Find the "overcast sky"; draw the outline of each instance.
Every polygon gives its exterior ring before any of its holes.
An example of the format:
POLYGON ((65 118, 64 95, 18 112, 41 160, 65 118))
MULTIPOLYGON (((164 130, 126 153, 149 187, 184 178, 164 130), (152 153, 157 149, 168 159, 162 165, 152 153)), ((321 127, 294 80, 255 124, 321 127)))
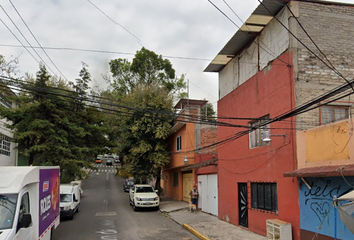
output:
MULTIPOLYGON (((8 58, 12 56, 19 57, 20 76, 27 72, 33 75, 39 70, 39 60, 37 52, 49 67, 49 74, 61 76, 71 81, 79 77, 79 72, 82 68, 81 61, 86 63, 94 81, 103 87, 107 86, 101 76, 109 72, 109 60, 126 57, 130 62, 137 51, 144 47, 170 60, 178 75, 186 74, 186 78, 189 82, 189 99, 206 99, 216 107, 218 92, 218 74, 202 72, 238 29, 235 25, 224 16, 207 0, 75 0, 10 0, 0 0, 1 7, 0 12, 0 54, 8 58), (50 58, 40 49, 36 49, 37 54, 29 48, 30 55, 22 45, 28 46, 27 40, 33 47, 39 47, 38 43, 27 29, 20 17, 20 15, 50 58), (95 52, 96 50, 111 52, 107 53, 95 52), (13 35, 14 34, 22 42, 20 43, 13 35), (21 34, 26 37, 27 42, 21 34)), ((212 0, 212 2, 228 15, 239 27, 243 24, 225 3, 229 4, 232 9, 242 20, 246 20, 259 4, 258 0, 212 0)), ((354 0, 343 0, 343 2, 354 3, 354 0)))

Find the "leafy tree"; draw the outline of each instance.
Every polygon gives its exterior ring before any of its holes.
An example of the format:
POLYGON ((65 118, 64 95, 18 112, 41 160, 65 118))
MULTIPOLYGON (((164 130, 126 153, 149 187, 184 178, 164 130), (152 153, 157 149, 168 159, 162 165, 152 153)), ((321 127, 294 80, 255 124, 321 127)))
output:
POLYGON ((42 64, 35 80, 29 79, 22 87, 28 91, 24 94, 16 96, 14 100, 21 106, 18 108, 10 108, 0 107, 0 115, 13 122, 7 126, 14 131, 14 139, 18 144, 18 151, 29 156, 29 164, 38 165, 61 165, 61 177, 66 181, 72 180, 82 175, 81 169, 85 166, 87 167, 91 166, 89 162, 105 144, 105 140, 101 130, 103 121, 101 113, 95 107, 84 105, 85 97, 85 91, 89 89, 87 84, 90 80, 90 76, 87 70, 84 66, 80 73, 81 78, 77 79, 75 84, 71 84, 74 91, 67 91, 71 88, 67 83, 65 89, 49 86, 52 80, 45 67, 42 64))
POLYGON ((211 103, 207 103, 206 105, 201 108, 201 116, 202 120, 207 121, 216 121, 215 116, 216 113, 215 112, 211 103))
POLYGON ((170 61, 159 56, 155 53, 143 48, 135 54, 132 63, 125 59, 116 59, 109 62, 112 75, 110 83, 111 90, 110 95, 113 99, 117 100, 123 105, 127 105, 131 107, 130 109, 124 109, 120 108, 120 112, 112 123, 119 127, 116 135, 118 142, 119 154, 125 155, 126 168, 133 174, 136 180, 144 182, 149 179, 156 178, 159 184, 160 169, 169 161, 169 156, 167 150, 166 140, 172 123, 170 118, 166 117, 166 112, 172 113, 172 109, 173 99, 182 96, 187 96, 184 90, 186 86, 183 74, 180 78, 176 77, 175 72, 170 61))
POLYGON ((18 68, 17 66, 18 62, 18 58, 12 58, 8 60, 2 55, 0 55, 0 75, 8 76, 9 77, 12 75, 16 75, 17 72, 18 74, 18 68))

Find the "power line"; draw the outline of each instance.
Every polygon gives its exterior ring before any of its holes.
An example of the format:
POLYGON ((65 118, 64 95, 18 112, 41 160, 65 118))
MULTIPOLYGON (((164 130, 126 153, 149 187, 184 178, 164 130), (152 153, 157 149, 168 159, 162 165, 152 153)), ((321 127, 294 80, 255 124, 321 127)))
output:
MULTIPOLYGON (((251 38, 249 34, 248 34, 244 31, 231 19, 219 8, 210 0, 206 0, 211 4, 223 15, 239 29, 245 36, 253 41, 256 37, 256 36, 258 36, 253 33, 251 34, 255 37, 253 38, 251 38)), ((276 57, 276 55, 272 53, 265 49, 265 48, 255 41, 253 42, 263 50, 269 54, 275 57, 276 57)), ((282 62, 286 65, 286 66, 291 67, 291 64, 281 59, 277 59, 282 62)))
POLYGON ((11 0, 9 0, 9 1, 17 13, 19 17, 20 17, 22 21, 25 25, 28 30, 36 41, 40 47, 43 51, 54 66, 64 78, 65 79, 68 81, 64 75, 52 60, 47 53, 43 48, 42 46, 33 33, 30 29, 15 6, 12 2, 11 0))
MULTIPOLYGON (((91 52, 102 53, 113 54, 130 55, 134 55, 137 53, 132 53, 113 51, 104 50, 86 49, 79 48, 61 47, 43 47, 43 49, 54 50, 59 50, 74 51, 91 52)), ((186 57, 178 56, 160 55, 165 58, 176 59, 188 60, 207 61, 211 61, 211 59, 200 58, 186 57)), ((5 44, 0 44, 0 46, 9 47, 24 47, 24 46, 5 44)), ((35 48, 40 48, 38 47, 32 47, 35 48)))
MULTIPOLYGON (((258 0, 259 3, 275 18, 282 26, 302 45, 319 60, 335 73, 340 77, 346 81, 349 85, 349 80, 346 79, 338 70, 333 67, 329 66, 329 64, 327 63, 322 59, 307 46, 293 33, 272 13, 263 3, 261 0, 258 0)), ((354 93, 354 87, 350 85, 350 86, 354 93)), ((321 53, 323 52, 321 51, 320 51, 321 53)))
MULTIPOLYGON (((17 26, 12 19, 8 14, 4 8, 3 8, 1 4, 0 6, 4 12, 21 35, 30 46, 32 49, 36 54, 48 68, 56 77, 58 77, 54 72, 46 63, 38 53, 33 47, 21 31, 17 26)), ((10 32, 15 36, 12 31, 10 32)), ((36 61, 39 63, 39 62, 37 59, 36 61)), ((24 46, 22 43, 20 44, 24 46)), ((27 48, 26 48, 28 52, 29 52, 27 48)), ((18 40, 17 36, 16 39, 18 40)), ((9 29, 8 26, 7 28, 9 29)), ((32 53, 31 55, 33 56, 32 53)))
POLYGON ((92 5, 104 15, 115 24, 121 27, 122 28, 137 40, 140 45, 143 46, 143 45, 140 40, 139 38, 138 38, 127 29, 123 26, 117 22, 115 21, 99 8, 89 0, 86 0, 92 5))

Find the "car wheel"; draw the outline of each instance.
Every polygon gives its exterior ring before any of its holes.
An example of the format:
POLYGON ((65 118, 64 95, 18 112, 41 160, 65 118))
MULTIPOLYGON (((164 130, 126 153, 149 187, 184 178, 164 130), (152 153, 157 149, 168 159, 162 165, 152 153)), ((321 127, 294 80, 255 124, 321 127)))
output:
POLYGON ((136 212, 138 209, 135 204, 134 201, 132 206, 134 211, 136 212))

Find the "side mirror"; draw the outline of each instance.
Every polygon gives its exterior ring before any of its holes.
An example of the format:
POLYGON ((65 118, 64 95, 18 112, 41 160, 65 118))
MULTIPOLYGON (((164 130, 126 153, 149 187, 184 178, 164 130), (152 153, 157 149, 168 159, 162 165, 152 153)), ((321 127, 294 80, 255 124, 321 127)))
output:
POLYGON ((156 193, 158 193, 158 190, 155 190, 156 193))
POLYGON ((21 221, 19 222, 20 226, 20 228, 28 228, 32 222, 31 215, 30 213, 23 213, 21 221))

